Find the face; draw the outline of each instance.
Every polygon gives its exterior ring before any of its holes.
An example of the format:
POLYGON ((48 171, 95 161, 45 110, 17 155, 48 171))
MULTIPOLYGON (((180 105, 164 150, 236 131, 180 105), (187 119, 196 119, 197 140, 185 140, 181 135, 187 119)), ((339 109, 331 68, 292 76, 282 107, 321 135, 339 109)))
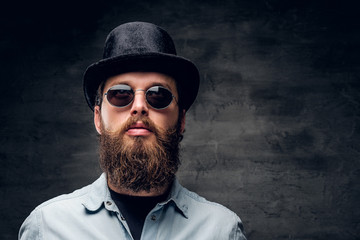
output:
MULTIPOLYGON (((104 85, 103 98, 101 110, 99 106, 95 106, 94 111, 94 118, 95 126, 99 134, 102 134, 101 125, 102 122, 104 128, 109 132, 117 132, 125 122, 131 117, 140 117, 149 118, 158 128, 165 130, 172 128, 177 124, 179 116, 179 111, 177 102, 178 98, 178 93, 176 88, 176 84, 174 79, 164 74, 148 72, 131 72, 114 76, 108 79, 104 85), (111 105, 104 95, 110 88, 119 84, 125 84, 131 87, 135 93, 132 103, 125 107, 120 108, 111 105), (161 86, 169 89, 175 98, 167 108, 163 109, 153 109, 146 101, 145 94, 146 90, 154 86, 161 86)), ((135 137, 142 137, 151 140, 156 136, 139 121, 127 130, 124 137, 130 140, 135 137)), ((181 125, 181 131, 184 131, 185 118, 185 114, 182 114, 181 125)))
MULTIPOLYGON (((165 75, 157 73, 126 73, 111 78, 105 83, 103 96, 111 87, 121 84, 125 84, 131 87, 135 93, 133 101, 127 106, 121 108, 111 105, 104 96, 101 107, 95 106, 94 117, 95 125, 100 135, 100 163, 102 170, 107 173, 109 187, 115 190, 126 189, 135 192, 146 191, 144 192, 159 191, 170 184, 174 178, 176 172, 180 163, 178 154, 179 150, 179 143, 184 127, 185 117, 179 118, 179 111, 177 102, 173 100, 168 107, 161 109, 153 109, 146 101, 145 94, 146 90, 154 86, 161 86, 169 89, 176 99, 178 99, 175 81, 171 78, 165 75)), ((124 93, 120 96, 127 96, 124 93)))

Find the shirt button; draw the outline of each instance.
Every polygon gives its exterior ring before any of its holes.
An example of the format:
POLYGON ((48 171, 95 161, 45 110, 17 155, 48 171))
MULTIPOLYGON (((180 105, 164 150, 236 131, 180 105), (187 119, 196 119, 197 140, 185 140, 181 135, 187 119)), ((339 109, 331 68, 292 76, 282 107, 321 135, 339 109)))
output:
POLYGON ((112 202, 111 201, 107 201, 106 204, 107 206, 111 206, 112 204, 112 202))
POLYGON ((125 219, 121 214, 121 220, 124 221, 125 221, 125 219))
POLYGON ((151 218, 152 221, 156 221, 156 216, 154 215, 152 215, 151 218))

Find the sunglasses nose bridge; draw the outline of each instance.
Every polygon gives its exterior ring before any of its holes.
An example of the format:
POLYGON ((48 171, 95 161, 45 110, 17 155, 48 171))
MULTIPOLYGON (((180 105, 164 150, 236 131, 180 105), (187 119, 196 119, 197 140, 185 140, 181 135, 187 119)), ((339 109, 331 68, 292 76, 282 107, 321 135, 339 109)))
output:
POLYGON ((134 93, 133 102, 135 99, 136 95, 140 95, 139 94, 144 96, 144 100, 146 101, 146 91, 142 89, 136 89, 135 91, 134 89, 134 93), (139 93, 142 92, 143 92, 143 94, 139 93))
POLYGON ((132 101, 131 112, 133 115, 136 114, 140 113, 142 114, 146 114, 148 111, 147 100, 146 102, 145 90, 141 89, 137 89, 135 90, 134 91, 134 96, 132 101), (141 92, 144 92, 144 93, 141 94, 141 92))
POLYGON ((140 89, 136 89, 135 91, 134 89, 134 94, 133 101, 135 100, 135 96, 140 94, 139 93, 139 92, 143 92, 144 99, 145 103, 148 103, 147 96, 148 90, 140 89))

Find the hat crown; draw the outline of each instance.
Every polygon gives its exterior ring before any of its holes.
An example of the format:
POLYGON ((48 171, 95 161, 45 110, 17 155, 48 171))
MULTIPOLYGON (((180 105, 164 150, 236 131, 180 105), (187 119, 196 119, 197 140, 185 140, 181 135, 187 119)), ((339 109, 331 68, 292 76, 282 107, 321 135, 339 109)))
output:
POLYGON ((129 22, 121 25, 112 30, 107 37, 104 48, 103 57, 101 60, 90 65, 85 71, 83 85, 86 100, 90 108, 94 110, 96 98, 100 84, 106 81, 109 77, 128 72, 135 72, 139 71, 146 72, 157 72, 165 74, 171 77, 176 81, 179 95, 179 106, 187 111, 194 101, 197 95, 199 86, 199 71, 193 62, 176 54, 175 46, 173 40, 167 32, 154 24, 142 22, 129 22))
POLYGON ((150 53, 162 53, 176 55, 176 51, 175 46, 172 39, 166 31, 159 27, 155 25, 150 23, 140 22, 132 22, 130 23, 122 24, 111 31, 108 36, 106 40, 104 49, 103 58, 104 59, 116 57, 122 55, 126 55, 150 53))

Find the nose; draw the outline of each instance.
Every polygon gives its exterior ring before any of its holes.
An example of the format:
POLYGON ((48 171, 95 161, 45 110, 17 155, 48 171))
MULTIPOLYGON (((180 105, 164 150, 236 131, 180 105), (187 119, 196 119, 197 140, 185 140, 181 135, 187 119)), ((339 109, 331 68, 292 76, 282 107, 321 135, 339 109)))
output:
POLYGON ((144 116, 148 116, 148 112, 149 110, 147 104, 145 95, 145 91, 141 89, 137 89, 139 90, 135 90, 134 97, 134 99, 131 107, 131 111, 130 111, 132 116, 140 115, 144 116))

